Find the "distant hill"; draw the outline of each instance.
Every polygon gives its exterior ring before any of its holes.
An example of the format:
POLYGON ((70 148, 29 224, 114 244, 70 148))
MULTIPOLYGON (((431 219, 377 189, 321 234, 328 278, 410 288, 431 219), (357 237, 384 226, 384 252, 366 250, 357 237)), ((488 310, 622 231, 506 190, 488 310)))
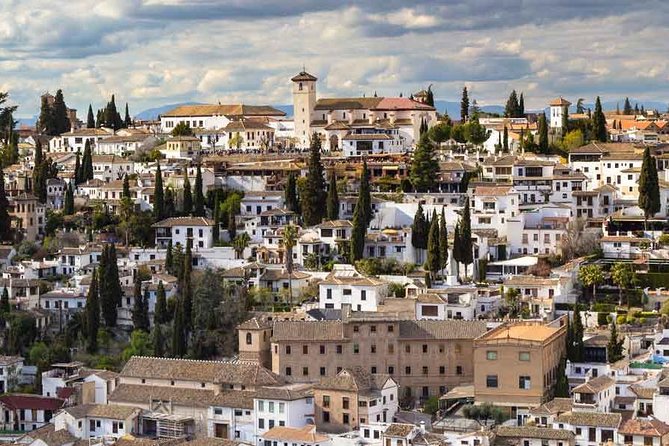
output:
POLYGON ((197 105, 202 104, 197 102, 185 102, 179 103, 165 105, 153 108, 147 109, 141 112, 134 116, 135 119, 142 120, 154 120, 158 118, 158 116, 171 110, 179 106, 186 105, 197 105))

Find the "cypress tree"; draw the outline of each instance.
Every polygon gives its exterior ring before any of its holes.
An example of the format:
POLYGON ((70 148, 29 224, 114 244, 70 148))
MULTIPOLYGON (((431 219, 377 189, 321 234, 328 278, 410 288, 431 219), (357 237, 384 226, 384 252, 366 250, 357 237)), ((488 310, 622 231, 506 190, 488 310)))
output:
POLYGON ((195 190, 194 209, 194 215, 200 217, 205 217, 204 201, 205 201, 203 193, 203 182, 201 168, 199 164, 197 166, 195 183, 194 186, 195 190))
POLYGON ((523 92, 521 92, 519 100, 518 115, 518 117, 523 117, 525 116, 525 112, 524 97, 523 92))
POLYGON ((185 329, 182 299, 179 299, 175 307, 175 312, 173 321, 172 340, 171 352, 173 357, 178 358, 185 356, 187 348, 186 338, 187 334, 185 329))
POLYGON ((4 184, 4 174, 2 169, 0 166, 0 241, 11 241, 12 239, 11 220, 9 214, 9 202, 6 195, 4 184))
POLYGON ((143 323, 143 317, 142 313, 144 306, 143 302, 144 298, 142 288, 142 284, 140 279, 139 274, 137 274, 134 281, 134 294, 133 292, 134 302, 132 312, 132 317, 133 325, 135 330, 144 330, 143 323))
POLYGON ((428 239, 427 257, 425 269, 429 271, 432 279, 436 278, 438 272, 441 268, 440 250, 439 241, 439 220, 435 211, 434 210, 429 232, 428 239))
MULTIPOLYGON (((110 294, 112 301, 116 307, 120 307, 122 302, 123 291, 121 287, 118 266, 117 254, 115 244, 111 243, 109 250, 109 261, 108 266, 109 270, 108 279, 108 285, 110 289, 110 294)), ((115 327, 117 314, 114 310, 112 323, 115 327)))
POLYGON ((366 159, 363 162, 363 167, 361 175, 359 193, 359 202, 361 203, 365 226, 366 228, 372 220, 373 215, 371 203, 370 180, 370 174, 367 166, 366 159))
POLYGON ((129 111, 128 104, 126 101, 125 108, 125 109, 124 128, 129 128, 132 124, 132 120, 129 114, 129 111))
POLYGON ((336 172, 333 168, 330 172, 329 184, 327 198, 327 220, 339 220, 339 208, 340 204, 338 196, 336 176, 336 172))
POLYGON ((509 148, 509 140, 508 129, 506 125, 505 124, 503 131, 503 150, 506 152, 508 152, 509 148))
POLYGON ((153 217, 154 221, 159 221, 163 219, 165 214, 164 211, 164 194, 162 176, 161 170, 159 161, 157 165, 155 176, 154 194, 153 217))
POLYGON ((181 293, 183 309, 184 325, 187 331, 192 325, 192 315, 193 317, 192 308, 193 310, 191 277, 192 275, 192 247, 191 249, 192 242, 188 240, 183 261, 183 267, 181 293))
POLYGON ((628 97, 626 97, 625 100, 624 104, 623 113, 625 115, 630 115, 633 113, 633 109, 632 108, 628 97))
POLYGON ((367 226, 365 223, 365 213, 364 209, 365 205, 362 198, 359 194, 354 211, 352 223, 353 227, 351 236, 350 263, 354 264, 358 260, 362 259, 364 255, 364 248, 367 226))
POLYGON ((425 225, 425 217, 423 211, 422 205, 419 203, 412 225, 412 246, 417 249, 427 249, 427 240, 428 234, 424 231, 425 225))
POLYGON ((156 327, 160 324, 167 322, 167 306, 166 295, 164 287, 162 281, 160 281, 157 288, 156 297, 156 302, 154 312, 154 324, 156 327))
POLYGON ((618 361, 623 358, 623 341, 618 338, 617 330, 616 325, 614 320, 611 325, 610 337, 607 346, 607 358, 609 363, 613 363, 618 361))
POLYGON ((56 128, 53 117, 52 110, 48 102, 46 97, 42 97, 41 102, 40 114, 38 120, 38 131, 43 134, 51 136, 55 136, 58 134, 56 128))
POLYGON ((101 258, 98 269, 99 297, 99 302, 103 320, 107 326, 114 326, 110 323, 115 321, 116 306, 113 301, 110 284, 111 282, 109 262, 111 262, 109 245, 105 244, 103 247, 101 258))
POLYGON ((583 362, 584 358, 584 343, 583 339, 584 329, 581 318, 580 313, 580 308, 577 303, 574 314, 573 329, 573 358, 569 358, 573 362, 583 362))
POLYGON ((594 136, 597 141, 603 142, 607 142, 608 138, 606 126, 606 121, 605 116, 602 109, 601 101, 599 96, 597 96, 595 106, 595 110, 592 118, 593 130, 594 136))
POLYGON ((94 128, 96 127, 95 122, 95 116, 94 116, 91 104, 89 104, 88 112, 87 117, 87 128, 94 128))
POLYGON ((100 325, 100 306, 98 298, 98 293, 97 274, 96 269, 94 269, 90 286, 88 292, 86 306, 86 317, 87 339, 87 349, 88 353, 93 354, 97 351, 98 347, 97 339, 97 335, 100 325))
POLYGON ((299 210, 299 205, 297 193, 297 184, 295 174, 290 173, 287 180, 284 192, 284 197, 285 207, 289 210, 298 214, 299 210))
POLYGON ((125 174, 123 181, 123 198, 131 198, 131 195, 129 181, 129 176, 125 174))
POLYGON ((300 196, 303 221, 306 226, 313 226, 320 223, 325 215, 325 208, 323 204, 326 198, 325 187, 324 169, 321 160, 321 141, 319 135, 314 132, 311 138, 310 153, 308 164, 308 170, 304 190, 300 196))
POLYGON ((168 243, 166 251, 165 264, 165 269, 169 274, 173 274, 173 249, 172 242, 171 238, 168 242, 168 243))
POLYGON ((229 214, 228 219, 227 229, 230 240, 234 239, 236 235, 236 230, 237 228, 235 215, 232 213, 229 214))
POLYGON ((61 134, 70 131, 71 127, 70 121, 68 116, 68 112, 66 104, 65 105, 63 94, 60 88, 56 93, 52 108, 53 119, 53 123, 55 127, 56 134, 61 134))
POLYGON ((175 196, 174 192, 172 188, 168 186, 164 191, 164 218, 168 218, 173 217, 177 215, 176 208, 175 200, 175 196))
POLYGON ((187 216, 192 214, 193 208, 193 204, 192 191, 190 181, 188 175, 187 168, 185 171, 184 179, 183 192, 183 196, 182 215, 187 216))
POLYGON ((90 140, 86 140, 84 152, 82 159, 81 171, 81 175, 80 179, 82 183, 94 179, 94 174, 92 156, 92 150, 90 140))
POLYGON ((460 240, 462 249, 461 254, 462 255, 461 260, 465 265, 465 269, 469 264, 473 263, 473 248, 471 236, 471 219, 469 203, 469 199, 467 199, 463 211, 461 229, 461 240, 460 240))
POLYGON ((70 215, 74 214, 74 194, 72 182, 67 185, 64 203, 64 215, 70 215))
POLYGON ((80 153, 81 152, 77 151, 75 164, 74 173, 74 181, 75 185, 77 185, 81 183, 81 178, 82 174, 81 169, 81 164, 80 153))
POLYGON ((656 163, 655 158, 651 155, 648 146, 644 151, 643 160, 639 180, 639 188, 638 205, 644 212, 645 222, 648 218, 652 218, 656 213, 660 211, 661 204, 660 200, 659 183, 656 163))
POLYGON ((35 145, 34 159, 34 163, 35 167, 39 165, 43 162, 44 158, 43 157, 43 150, 41 140, 38 138, 35 145))
POLYGON ((439 240, 440 262, 440 268, 442 271, 447 267, 448 263, 448 242, 447 221, 446 223, 444 208, 442 207, 440 222, 439 240))
POLYGON ((460 106, 461 110, 461 121, 465 123, 468 119, 469 115, 469 106, 470 106, 467 87, 466 86, 463 88, 461 102, 460 106))
POLYGON ((220 213, 221 215, 220 208, 219 196, 217 193, 215 198, 214 203, 213 215, 214 219, 213 238, 214 242, 219 241, 220 235, 220 213))
POLYGON ((430 85, 427 90, 426 104, 430 106, 434 107, 434 94, 430 85))
POLYGON ((540 153, 548 153, 548 127, 546 117, 543 112, 539 117, 539 149, 540 153))
POLYGON ((11 308, 10 307, 9 295, 7 286, 5 286, 3 290, 2 296, 0 299, 0 314, 6 315, 9 314, 11 308))
POLYGON ((554 392, 554 397, 559 398, 569 398, 570 396, 568 379, 566 375, 566 358, 561 358, 558 369, 556 373, 557 375, 557 379, 554 392))
POLYGON ((414 152, 410 170, 410 180, 416 192, 428 192, 434 189, 436 185, 435 179, 439 169, 439 167, 434 150, 434 145, 425 134, 419 141, 414 152))
POLYGON ((153 332, 153 357, 163 357, 165 353, 164 348, 164 341, 161 327, 159 324, 155 324, 153 332))
POLYGON ((456 268, 458 277, 460 272, 459 267, 462 262, 462 244, 461 223, 462 222, 458 221, 454 229, 454 240, 452 257, 456 263, 456 268))
POLYGON ((504 116, 510 118, 514 118, 518 117, 519 110, 519 106, 517 94, 514 88, 510 94, 510 95, 506 102, 504 116))

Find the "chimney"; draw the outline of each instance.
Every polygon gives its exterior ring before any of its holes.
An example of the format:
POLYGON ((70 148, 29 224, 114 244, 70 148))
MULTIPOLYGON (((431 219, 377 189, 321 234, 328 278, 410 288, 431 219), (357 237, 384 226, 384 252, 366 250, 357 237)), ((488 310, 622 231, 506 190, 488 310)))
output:
POLYGON ((419 426, 420 426, 420 430, 421 434, 425 434, 426 433, 425 424, 426 426, 425 421, 420 421, 419 426))

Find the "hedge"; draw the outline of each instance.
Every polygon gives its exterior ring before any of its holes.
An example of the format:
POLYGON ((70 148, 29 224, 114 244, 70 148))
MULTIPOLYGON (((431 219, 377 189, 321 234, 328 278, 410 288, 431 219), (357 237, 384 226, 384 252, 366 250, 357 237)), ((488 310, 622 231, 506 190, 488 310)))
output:
POLYGON ((639 273, 637 276, 639 283, 639 288, 649 288, 653 289, 662 288, 669 288, 669 274, 665 273, 639 273))

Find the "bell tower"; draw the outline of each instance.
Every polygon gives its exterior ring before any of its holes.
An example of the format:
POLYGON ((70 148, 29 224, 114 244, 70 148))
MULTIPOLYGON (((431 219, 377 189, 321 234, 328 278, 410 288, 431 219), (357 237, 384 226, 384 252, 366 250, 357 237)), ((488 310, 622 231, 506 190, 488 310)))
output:
POLYGON ((293 83, 293 111, 295 135, 298 141, 298 146, 303 148, 309 145, 311 131, 310 127, 316 103, 316 77, 306 72, 303 67, 302 72, 290 79, 293 83))

